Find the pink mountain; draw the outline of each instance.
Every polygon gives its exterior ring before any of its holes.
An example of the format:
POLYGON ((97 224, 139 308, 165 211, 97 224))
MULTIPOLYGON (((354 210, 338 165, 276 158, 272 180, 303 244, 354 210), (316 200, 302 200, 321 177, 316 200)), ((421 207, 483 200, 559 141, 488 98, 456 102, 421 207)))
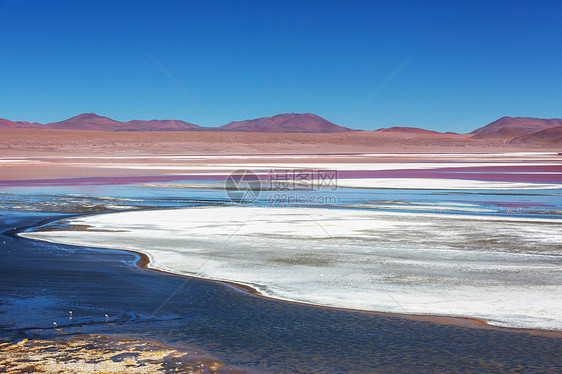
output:
MULTIPOLYGON (((249 120, 232 122, 220 127, 203 127, 187 122, 179 120, 133 120, 125 122, 118 121, 91 113, 86 113, 62 121, 43 124, 20 121, 12 121, 5 119, 0 119, 0 128, 10 128, 14 129, 25 128, 60 129, 100 131, 220 131, 243 132, 284 133, 333 133, 358 131, 349 128, 337 125, 311 113, 298 114, 294 113, 278 115, 249 120)), ((562 119, 545 119, 526 117, 503 117, 491 123, 472 132, 474 138, 479 139, 502 140, 518 139, 527 135, 562 126, 562 119)), ((380 129, 375 131, 401 134, 439 134, 438 132, 412 127, 393 127, 380 129)), ((529 139, 523 138, 521 142, 539 141, 538 138, 529 139)), ((552 135, 558 134, 555 130, 552 135)), ((547 140, 539 140, 543 142, 547 140)))
POLYGON ((357 131, 346 127, 336 125, 320 117, 310 113, 302 114, 280 114, 275 116, 230 123, 220 127, 203 127, 180 120, 133 120, 125 122, 118 121, 91 113, 85 113, 63 121, 48 123, 43 125, 35 123, 31 124, 27 122, 14 122, 0 118, 0 128, 17 128, 34 127, 46 129, 57 129, 103 131, 221 131, 244 132, 291 133, 324 133, 357 131))
POLYGON ((396 126, 394 127, 386 128, 382 128, 375 131, 380 132, 399 133, 420 134, 439 134, 438 132, 414 127, 400 127, 396 126))
POLYGON ((510 139, 527 134, 526 130, 522 130, 517 128, 502 127, 498 130, 478 133, 471 137, 477 139, 510 139))
POLYGON ((43 128, 56 129, 91 130, 94 131, 163 131, 186 130, 200 130, 200 126, 186 122, 177 120, 152 120, 148 121, 134 120, 126 122, 121 122, 105 117, 97 115, 93 113, 85 113, 63 121, 45 124, 43 128))
MULTIPOLYGON (((511 130, 515 134, 528 134, 559 126, 562 126, 562 119, 552 118, 554 119, 545 119, 526 117, 503 117, 499 119, 473 131, 472 134, 480 134, 496 132, 504 128, 511 130)), ((496 135, 501 136, 501 133, 496 135)))
POLYGON ((357 131, 352 129, 334 124, 316 115, 309 113, 301 114, 292 113, 288 114, 281 114, 270 117, 266 117, 250 120, 232 122, 218 128, 223 131, 249 132, 284 133, 322 133, 345 132, 357 131))
POLYGON ((36 123, 32 123, 24 121, 12 121, 5 119, 1 119, 0 117, 0 128, 33 128, 40 127, 43 125, 36 123))
POLYGON ((562 126, 550 128, 540 131, 518 137, 508 142, 511 144, 534 145, 540 145, 544 146, 549 145, 562 145, 562 126))

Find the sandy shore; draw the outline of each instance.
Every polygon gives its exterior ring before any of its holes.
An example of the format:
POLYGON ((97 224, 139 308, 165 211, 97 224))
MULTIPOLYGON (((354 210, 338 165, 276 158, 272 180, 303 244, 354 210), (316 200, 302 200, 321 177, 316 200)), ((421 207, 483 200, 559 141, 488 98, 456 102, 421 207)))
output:
POLYGON ((195 350, 179 350, 157 342, 138 339, 112 337, 101 335, 77 335, 72 337, 49 340, 32 340, 24 339, 15 343, 0 343, 0 370, 4 373, 20 373, 24 372, 43 373, 90 373, 94 372, 107 373, 147 373, 162 372, 185 373, 241 373, 243 372, 222 362, 213 359, 195 350))

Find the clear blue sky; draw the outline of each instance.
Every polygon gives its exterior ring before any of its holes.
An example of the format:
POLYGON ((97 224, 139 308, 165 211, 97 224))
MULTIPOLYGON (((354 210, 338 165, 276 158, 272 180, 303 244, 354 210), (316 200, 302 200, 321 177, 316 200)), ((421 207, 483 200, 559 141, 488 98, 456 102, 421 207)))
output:
POLYGON ((345 124, 351 128, 368 129, 393 126, 413 126, 442 131, 468 132, 502 116, 562 117, 562 1, 172 1, 34 1, 0 0, 0 118, 41 122, 59 121, 84 112, 93 112, 119 120, 142 119, 179 119, 207 126, 216 126, 215 122, 161 71, 148 55, 153 56, 221 123, 289 112, 312 112, 340 125, 409 57, 413 56, 402 70, 345 124))

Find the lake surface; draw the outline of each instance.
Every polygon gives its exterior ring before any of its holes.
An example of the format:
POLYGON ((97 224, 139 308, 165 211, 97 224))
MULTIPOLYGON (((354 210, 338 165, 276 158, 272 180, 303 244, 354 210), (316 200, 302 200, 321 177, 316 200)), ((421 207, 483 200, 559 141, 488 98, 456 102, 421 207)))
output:
MULTIPOLYGON (((216 189, 122 185, 77 185, 68 186, 4 187, 0 196, 1 251, 0 274, 0 333, 3 340, 12 340, 27 337, 56 337, 82 333, 96 333, 158 340, 174 346, 195 347, 225 362, 252 370, 267 372, 413 372, 559 371, 562 366, 562 338, 529 334, 523 329, 484 329, 414 320, 390 315, 379 315, 298 304, 250 295, 227 285, 201 279, 184 278, 136 267, 137 255, 117 250, 69 246, 26 239, 13 234, 45 224, 49 221, 98 212, 230 204, 223 189, 216 189), (73 310, 73 320, 69 319, 69 310, 73 310)), ((556 219, 562 209, 561 190, 483 190, 475 191, 347 189, 321 191, 327 196, 336 195, 338 207, 401 212, 494 215, 556 219)), ((268 193, 263 193, 253 204, 257 206, 272 206, 268 193)))

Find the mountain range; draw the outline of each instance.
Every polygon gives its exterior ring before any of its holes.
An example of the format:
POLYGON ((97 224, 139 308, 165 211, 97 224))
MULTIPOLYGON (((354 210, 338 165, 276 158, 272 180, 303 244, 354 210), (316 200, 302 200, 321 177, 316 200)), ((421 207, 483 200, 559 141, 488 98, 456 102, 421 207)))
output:
MULTIPOLYGON (((0 128, 25 128, 103 131, 204 131, 282 133, 335 133, 359 131, 332 123, 316 115, 309 113, 299 114, 295 113, 279 114, 274 116, 242 121, 235 121, 219 127, 205 127, 179 120, 133 120, 125 122, 118 121, 92 113, 85 113, 62 121, 43 124, 23 121, 12 121, 5 119, 0 119, 0 128)), ((475 130, 470 133, 474 139, 484 139, 514 144, 562 144, 562 119, 545 119, 526 117, 503 117, 475 130)), ((390 127, 374 131, 384 133, 395 133, 417 135, 437 135, 442 133, 413 127, 390 127)))
POLYGON ((223 131, 244 132, 266 132, 273 133, 277 132, 288 133, 321 133, 358 131, 352 129, 334 124, 316 115, 310 113, 300 114, 291 113, 289 114, 280 114, 275 116, 235 122, 231 122, 218 128, 223 131))
POLYGON ((527 117, 503 117, 473 131, 473 139, 501 141, 508 144, 519 145, 535 145, 550 146, 562 144, 562 119, 546 119, 527 117))
POLYGON ((501 118, 473 131, 472 134, 476 134, 479 135, 496 133, 508 130, 516 134, 520 134, 520 135, 533 133, 555 127, 562 126, 562 119, 544 119, 528 117, 503 117, 501 118))
POLYGON ((242 121, 232 122, 219 127, 205 127, 179 120, 133 120, 125 122, 118 121, 92 113, 85 113, 62 121, 43 124, 20 121, 11 121, 4 119, 0 119, 0 128, 33 128, 101 131, 218 131, 237 132, 300 133, 325 133, 358 131, 334 124, 316 115, 310 113, 300 114, 293 113, 242 121))

